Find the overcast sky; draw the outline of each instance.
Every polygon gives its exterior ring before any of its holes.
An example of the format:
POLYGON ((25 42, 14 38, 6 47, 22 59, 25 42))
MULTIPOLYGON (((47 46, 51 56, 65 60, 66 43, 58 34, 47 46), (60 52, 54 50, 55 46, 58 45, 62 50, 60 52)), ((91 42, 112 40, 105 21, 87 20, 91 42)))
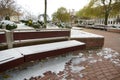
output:
MULTIPOLYGON (((90 0, 47 0, 47 6, 48 10, 47 8, 47 13, 49 16, 56 11, 57 11, 58 8, 63 7, 67 8, 68 10, 71 9, 75 9, 75 11, 78 11, 79 10, 89 3, 90 0)), ((44 0, 15 0, 17 3, 18 4, 23 8, 28 11, 29 11, 34 15, 43 14, 44 12, 44 0)))

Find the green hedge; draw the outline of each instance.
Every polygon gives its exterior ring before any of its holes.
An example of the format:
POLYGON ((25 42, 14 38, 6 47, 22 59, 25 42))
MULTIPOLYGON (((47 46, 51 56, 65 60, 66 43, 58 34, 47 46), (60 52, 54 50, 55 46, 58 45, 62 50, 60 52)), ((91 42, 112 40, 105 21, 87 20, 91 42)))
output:
POLYGON ((9 30, 16 29, 17 27, 17 25, 12 24, 14 25, 8 25, 10 24, 6 25, 6 29, 9 30))
POLYGON ((37 23, 32 23, 32 27, 35 28, 40 28, 41 25, 40 24, 36 22, 37 23))
MULTIPOLYGON (((16 29, 17 27, 17 25, 14 25, 10 26, 12 25, 7 25, 6 28, 8 30, 16 29)), ((3 29, 1 25, 0 24, 0 29, 3 29)))

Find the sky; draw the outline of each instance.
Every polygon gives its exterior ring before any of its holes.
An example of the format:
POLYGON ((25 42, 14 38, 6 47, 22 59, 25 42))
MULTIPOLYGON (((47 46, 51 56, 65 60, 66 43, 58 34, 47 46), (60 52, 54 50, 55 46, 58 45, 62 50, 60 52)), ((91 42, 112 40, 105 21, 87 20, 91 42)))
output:
MULTIPOLYGON (((77 11, 83 8, 84 6, 88 4, 90 0, 47 0, 47 14, 51 17, 52 14, 56 11, 57 11, 58 8, 63 7, 64 7, 69 10, 70 8, 70 10, 75 9, 73 10, 77 11)), ((37 15, 45 13, 44 12, 44 0, 15 0, 17 3, 18 4, 25 10, 31 13, 32 14, 37 16, 37 15)))

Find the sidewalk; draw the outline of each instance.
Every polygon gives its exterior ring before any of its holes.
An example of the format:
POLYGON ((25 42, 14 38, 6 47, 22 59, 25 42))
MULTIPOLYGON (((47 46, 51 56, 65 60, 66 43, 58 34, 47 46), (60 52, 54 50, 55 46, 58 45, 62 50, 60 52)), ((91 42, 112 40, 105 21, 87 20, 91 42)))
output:
POLYGON ((85 31, 96 34, 101 35, 105 37, 104 46, 104 48, 113 48, 111 49, 115 50, 120 53, 120 33, 108 32, 103 30, 91 29, 86 29, 85 27, 84 31, 85 31))
POLYGON ((101 50, 94 50, 88 51, 84 51, 80 53, 76 53, 72 59, 66 63, 65 68, 64 70, 59 72, 59 73, 55 74, 57 73, 50 71, 44 73, 44 76, 32 77, 28 80, 120 80, 120 57, 119 53, 115 52, 116 51, 109 49, 111 48, 105 48, 101 50))

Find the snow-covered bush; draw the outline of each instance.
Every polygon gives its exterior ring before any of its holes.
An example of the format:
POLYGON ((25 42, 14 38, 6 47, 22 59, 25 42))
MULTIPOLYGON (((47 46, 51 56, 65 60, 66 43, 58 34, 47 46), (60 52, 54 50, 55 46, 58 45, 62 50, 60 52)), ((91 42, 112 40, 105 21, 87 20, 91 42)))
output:
POLYGON ((14 22, 6 20, 2 20, 0 23, 0 28, 10 30, 18 28, 17 27, 17 26, 14 22))
POLYGON ((10 18, 11 17, 7 16, 6 15, 5 20, 10 20, 10 18))
POLYGON ((120 28, 120 26, 112 26, 112 28, 118 28, 116 29, 120 28))
POLYGON ((71 25, 68 23, 58 23, 57 26, 61 28, 71 28, 71 25))
POLYGON ((37 22, 33 22, 32 25, 33 28, 40 28, 41 25, 37 22))
POLYGON ((29 19, 31 20, 21 20, 22 23, 25 23, 25 25, 35 28, 35 29, 38 28, 42 27, 44 23, 40 21, 36 21, 29 19))
POLYGON ((61 28, 64 28, 65 27, 64 23, 57 23, 57 26, 61 28))

